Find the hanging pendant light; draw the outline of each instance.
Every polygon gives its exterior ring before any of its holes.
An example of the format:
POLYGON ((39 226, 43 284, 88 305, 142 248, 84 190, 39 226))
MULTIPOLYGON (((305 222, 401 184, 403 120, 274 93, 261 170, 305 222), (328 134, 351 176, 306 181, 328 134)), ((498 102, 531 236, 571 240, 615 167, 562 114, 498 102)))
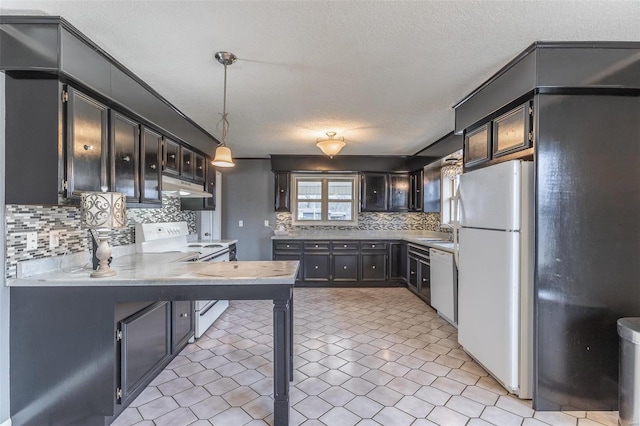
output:
POLYGON ((338 154, 341 150, 346 144, 343 137, 335 138, 336 132, 326 132, 328 139, 323 139, 319 138, 316 143, 317 147, 321 149, 323 153, 331 158, 338 154))
POLYGON ((441 168, 441 173, 443 178, 454 179, 463 172, 462 159, 456 158, 449 158, 445 160, 445 164, 441 168))
POLYGON ((232 64, 238 59, 233 53, 221 51, 215 53, 215 57, 220 63, 224 65, 224 84, 223 107, 223 111, 221 120, 222 124, 222 142, 216 149, 215 156, 211 164, 218 167, 222 167, 226 168, 235 166, 232 158, 231 151, 226 145, 226 138, 229 128, 228 115, 226 111, 227 74, 227 66, 232 64))

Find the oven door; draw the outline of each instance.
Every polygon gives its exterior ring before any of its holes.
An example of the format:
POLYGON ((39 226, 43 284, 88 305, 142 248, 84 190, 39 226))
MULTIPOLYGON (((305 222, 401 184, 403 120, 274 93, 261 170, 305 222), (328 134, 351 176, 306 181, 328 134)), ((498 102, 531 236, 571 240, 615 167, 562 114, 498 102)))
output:
POLYGON ((204 255, 198 259, 198 262, 222 262, 229 261, 229 250, 230 249, 226 248, 222 250, 211 254, 205 255, 204 255))

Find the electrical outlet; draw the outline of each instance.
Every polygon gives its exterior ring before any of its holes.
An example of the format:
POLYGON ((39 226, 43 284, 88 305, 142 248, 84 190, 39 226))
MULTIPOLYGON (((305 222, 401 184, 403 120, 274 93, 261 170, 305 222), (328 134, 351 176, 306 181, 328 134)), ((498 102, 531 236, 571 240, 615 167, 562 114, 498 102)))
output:
POLYGON ((60 237, 62 233, 62 230, 51 230, 49 234, 49 249, 53 249, 59 246, 60 244, 60 237))
POLYGON ((37 239, 38 239, 37 234, 37 232, 29 232, 27 233, 26 234, 26 250, 37 250, 38 246, 37 239))
POLYGON ((264 221, 264 226, 267 227, 271 226, 269 225, 269 221, 267 220, 264 221))
POLYGON ((244 225, 244 224, 243 220, 239 220, 239 224, 238 225, 239 227, 243 227, 244 225))

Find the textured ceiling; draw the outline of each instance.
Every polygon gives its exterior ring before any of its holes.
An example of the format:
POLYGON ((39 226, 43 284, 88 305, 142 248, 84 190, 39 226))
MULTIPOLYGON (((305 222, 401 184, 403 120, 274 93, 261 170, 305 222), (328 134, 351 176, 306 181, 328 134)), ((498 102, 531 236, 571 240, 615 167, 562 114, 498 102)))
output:
POLYGON ((158 91, 184 113, 218 138, 222 127, 216 127, 222 107, 223 67, 212 56, 219 49, 234 52, 240 60, 228 68, 227 110, 231 126, 227 141, 236 157, 265 157, 271 154, 320 154, 314 140, 332 130, 348 140, 342 154, 394 155, 415 153, 453 129, 454 113, 450 107, 473 90, 534 41, 589 40, 640 40, 640 1, 292 1, 0 1, 0 13, 60 15, 158 91))

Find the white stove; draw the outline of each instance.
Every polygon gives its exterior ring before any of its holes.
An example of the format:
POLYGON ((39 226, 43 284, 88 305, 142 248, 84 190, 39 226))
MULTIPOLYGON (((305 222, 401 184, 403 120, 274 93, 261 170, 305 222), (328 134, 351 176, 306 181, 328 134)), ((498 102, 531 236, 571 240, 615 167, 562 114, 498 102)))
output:
MULTIPOLYGON (((135 230, 136 252, 141 253, 157 253, 180 252, 194 254, 187 261, 206 262, 224 262, 230 260, 230 243, 222 241, 206 241, 188 242, 189 233, 187 222, 166 222, 164 223, 136 223, 135 230)), ((195 323, 195 338, 200 338, 229 305, 227 300, 207 300, 205 301, 195 301, 194 319, 195 323)))

